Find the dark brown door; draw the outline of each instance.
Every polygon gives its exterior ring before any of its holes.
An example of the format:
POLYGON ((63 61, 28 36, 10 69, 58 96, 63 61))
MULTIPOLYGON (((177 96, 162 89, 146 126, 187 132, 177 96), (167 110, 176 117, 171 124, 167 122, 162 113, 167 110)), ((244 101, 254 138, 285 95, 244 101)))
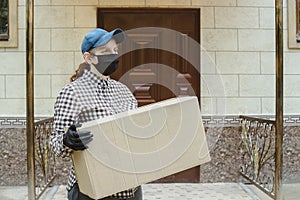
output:
MULTIPOLYGON (((121 44, 120 49, 121 58, 119 63, 120 69, 114 74, 112 78, 119 80, 127 85, 134 93, 140 106, 156 102, 173 97, 183 95, 196 95, 200 100, 200 49, 190 48, 187 38, 192 38, 199 43, 200 39, 200 9, 156 9, 138 8, 134 9, 130 8, 98 8, 97 26, 108 30, 112 30, 116 28, 120 28, 126 31, 126 40, 121 44), (182 55, 188 55, 196 59, 197 64, 192 66, 182 55), (171 50, 153 47, 164 43, 169 48, 179 50, 174 53, 171 50), (165 29, 163 31, 158 28, 142 28, 144 27, 160 27, 165 29), (178 34, 172 34, 167 30, 172 30, 178 34)), ((199 182, 200 172, 200 167, 196 167, 191 169, 172 175, 155 182, 199 182)))

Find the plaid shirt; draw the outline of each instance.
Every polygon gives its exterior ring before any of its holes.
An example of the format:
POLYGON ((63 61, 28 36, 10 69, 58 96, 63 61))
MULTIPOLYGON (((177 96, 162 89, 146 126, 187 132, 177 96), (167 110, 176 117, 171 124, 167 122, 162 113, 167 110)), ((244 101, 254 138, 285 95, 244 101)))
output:
MULTIPOLYGON (((126 86, 119 82, 109 78, 106 80, 102 79, 88 70, 85 70, 83 75, 73 82, 70 83, 61 90, 58 96, 54 107, 55 111, 54 118, 54 131, 51 136, 50 145, 53 152, 58 156, 67 157, 72 153, 72 149, 66 147, 63 143, 63 135, 65 132, 65 128, 75 123, 81 123, 97 119, 116 114, 117 113, 126 111, 130 109, 135 109, 137 106, 137 102, 131 91, 126 86)), ((128 198, 133 197, 136 190, 136 188, 135 188, 117 193, 111 196, 119 198, 128 198)), ((72 165, 69 175, 67 187, 68 192, 72 188, 76 180, 75 172, 72 165)))

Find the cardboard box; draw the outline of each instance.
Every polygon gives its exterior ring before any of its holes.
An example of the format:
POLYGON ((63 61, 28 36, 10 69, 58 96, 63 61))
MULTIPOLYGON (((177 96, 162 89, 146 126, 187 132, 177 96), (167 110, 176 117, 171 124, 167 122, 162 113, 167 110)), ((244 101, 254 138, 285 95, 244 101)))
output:
POLYGON ((82 129, 89 130, 94 134, 94 140, 88 144, 89 148, 83 151, 74 151, 72 157, 79 186, 81 191, 92 198, 97 199, 162 178, 167 176, 199 165, 210 161, 209 153, 199 107, 197 97, 179 97, 144 106, 133 110, 82 124, 82 129))

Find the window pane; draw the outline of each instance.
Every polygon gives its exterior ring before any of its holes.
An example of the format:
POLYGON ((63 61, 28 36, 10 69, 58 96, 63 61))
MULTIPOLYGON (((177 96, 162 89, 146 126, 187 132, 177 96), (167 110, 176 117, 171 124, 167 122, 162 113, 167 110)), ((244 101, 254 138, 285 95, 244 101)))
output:
POLYGON ((0 3, 0 35, 8 35, 8 0, 1 0, 0 3))

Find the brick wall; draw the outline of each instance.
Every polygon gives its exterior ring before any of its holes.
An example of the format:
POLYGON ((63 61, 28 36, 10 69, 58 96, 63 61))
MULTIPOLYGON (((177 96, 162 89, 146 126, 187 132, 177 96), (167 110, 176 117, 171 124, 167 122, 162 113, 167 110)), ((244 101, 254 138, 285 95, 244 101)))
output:
MULTIPOLYGON (((201 8, 201 44, 203 48, 202 55, 202 79, 201 83, 202 93, 202 112, 207 115, 224 114, 274 114, 275 73, 274 0, 228 0, 224 1, 216 0, 169 0, 165 1, 151 0, 119 0, 115 1, 105 0, 40 0, 35 2, 35 101, 36 107, 35 111, 37 116, 51 116, 53 112, 53 104, 59 90, 67 83, 70 76, 82 60, 82 56, 80 52, 80 46, 83 35, 96 26, 96 7, 172 7, 201 8), (215 86, 214 81, 219 78, 222 82, 222 88, 215 86)), ((25 11, 25 0, 18 0, 18 20, 19 42, 18 48, 0 48, 0 116, 25 116, 25 34, 26 20, 25 11)), ((300 71, 298 65, 300 61, 300 52, 296 50, 290 50, 287 46, 287 8, 285 0, 284 4, 285 70, 285 114, 298 114, 300 107, 300 71)))

